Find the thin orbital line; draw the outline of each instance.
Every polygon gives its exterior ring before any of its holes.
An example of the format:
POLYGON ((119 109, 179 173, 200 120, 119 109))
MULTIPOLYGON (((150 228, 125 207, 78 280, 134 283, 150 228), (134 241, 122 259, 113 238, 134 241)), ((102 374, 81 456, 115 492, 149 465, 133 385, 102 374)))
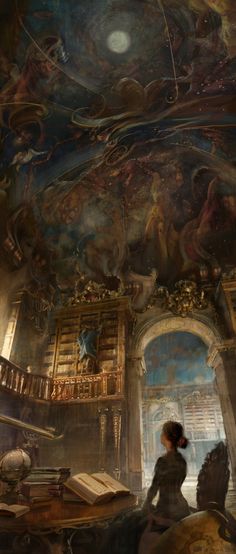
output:
POLYGON ((179 90, 178 86, 176 70, 175 66, 175 62, 173 52, 171 39, 170 35, 169 28, 165 12, 162 2, 162 0, 157 0, 165 22, 167 34, 168 34, 168 38, 170 49, 171 60, 172 64, 172 68, 174 77, 176 94, 176 99, 174 100, 177 100, 179 95, 179 90))

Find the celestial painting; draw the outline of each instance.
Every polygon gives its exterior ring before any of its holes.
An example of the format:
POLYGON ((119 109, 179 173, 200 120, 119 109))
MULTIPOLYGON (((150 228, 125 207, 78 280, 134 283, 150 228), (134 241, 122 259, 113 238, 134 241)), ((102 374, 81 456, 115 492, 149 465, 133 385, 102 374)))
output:
POLYGON ((199 337, 187 332, 172 332, 160 336, 152 340, 145 349, 145 362, 146 368, 145 383, 147 386, 176 385, 180 384, 185 385, 189 384, 194 385, 212 383, 214 376, 212 369, 207 364, 207 347, 199 337))
MULTIPOLYGON (((20 444, 31 449, 33 464, 53 464, 58 473, 69 465, 79 471, 110 471, 119 480, 125 478, 133 494, 142 489, 143 457, 151 477, 162 438, 167 449, 180 459, 178 449, 192 441, 188 461, 195 477, 206 454, 218 440, 225 441, 224 422, 226 427, 233 472, 236 467, 235 440, 235 391, 232 387, 236 354, 233 336, 236 253, 236 0, 0 0, 0 294, 1 391, 5 394, 2 408, 17 427, 32 429, 20 444), (185 333, 169 333, 150 341, 145 352, 146 371, 143 376, 140 344, 153 325, 166 318, 166 330, 173 312, 178 322, 188 315, 185 333), (207 346, 189 331, 194 317, 212 340, 215 374, 207 365, 207 346), (55 441, 52 448, 37 445, 34 430, 41 438, 55 441), (10 395, 26 406, 27 410, 11 409, 10 395), (234 269, 232 303, 227 279, 234 269), (216 389, 215 375, 221 388, 222 411, 216 389), (162 423, 168 422, 166 434, 162 432, 162 423), (174 419, 178 431, 172 439, 174 419), (36 418, 37 427, 30 424, 36 418)), ((63 516, 53 508, 40 527, 40 538, 31 536, 32 519, 13 545, 14 552, 92 553, 100 534, 100 518, 81 519, 81 543, 77 542, 73 521, 62 535, 63 516), (60 523, 51 545, 47 547, 44 524, 53 521, 56 513, 60 523), (93 533, 88 545, 86 531, 93 533), (95 535, 92 528, 94 521, 98 522, 95 535)), ((223 500, 217 507, 223 508, 228 484, 227 448, 222 441, 217 456, 225 461, 219 474, 215 472, 214 455, 209 459, 215 475, 211 481, 205 467, 202 482, 209 503, 198 502, 199 510, 208 510, 220 490, 223 500)), ((102 554, 147 554, 146 545, 131 549, 129 540, 138 542, 135 524, 123 532, 118 524, 116 536, 102 554)), ((221 536, 210 539, 209 551, 222 552, 223 537, 236 542, 236 521, 224 511, 219 524, 221 536)), ((182 531, 172 553, 204 552, 198 540, 202 529, 196 513, 192 544, 182 531)), ((164 529, 187 514, 190 510, 158 522, 141 514, 139 532, 164 529)), ((180 498, 180 485, 186 477, 186 463, 180 458, 181 474, 175 471, 174 500, 180 498)), ((129 509, 137 508, 136 495, 128 495, 129 509)), ((169 552, 168 543, 159 543, 156 552, 169 552)), ((3 432, 1 449, 10 445, 8 434, 3 432)), ((83 510, 77 503, 73 510, 83 510)))
POLYGON ((1 1, 1 19, 4 23, 0 38, 1 129, 0 144, 1 276, 2 283, 7 279, 12 291, 23 278, 28 292, 37 297, 44 308, 68 296, 76 281, 82 288, 90 279, 113 288, 154 275, 160 283, 170 283, 181 277, 217 279, 223 269, 236 262, 235 113, 235 16, 232 0, 217 2, 210 0, 120 0, 80 0, 16 0, 16 2, 1 1))

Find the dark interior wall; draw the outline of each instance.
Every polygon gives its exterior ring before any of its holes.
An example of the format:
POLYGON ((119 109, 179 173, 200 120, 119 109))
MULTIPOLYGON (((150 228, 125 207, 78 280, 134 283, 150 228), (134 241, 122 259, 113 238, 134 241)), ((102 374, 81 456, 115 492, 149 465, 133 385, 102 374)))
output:
MULTIPOLYGON (((59 433, 64 431, 64 436, 60 439, 54 441, 40 440, 39 445, 39 456, 41 465, 66 466, 72 467, 72 473, 83 472, 94 472, 101 469, 100 448, 100 435, 99 412, 100 405, 95 402, 91 404, 78 404, 56 407, 52 407, 50 423, 59 433)), ((115 471, 116 464, 114 442, 113 415, 112 407, 107 402, 108 407, 107 416, 107 430, 104 448, 105 470, 111 474, 115 471)), ((126 464, 126 458, 127 438, 125 418, 123 414, 123 419, 121 431, 121 455, 120 462, 122 479, 125 481, 127 477, 126 464)))
MULTIPOLYGON (((0 415, 7 416, 16 419, 27 424, 31 424, 41 429, 50 428, 50 408, 49 404, 38 403, 2 392, 0 392, 0 415)), ((18 447, 23 448, 31 456, 32 465, 39 465, 39 458, 41 439, 39 434, 33 432, 29 429, 24 430, 4 423, 0 423, 0 455, 7 450, 14 449, 18 447)))
POLYGON ((99 470, 99 461, 98 457, 99 451, 99 446, 98 435, 96 425, 81 423, 78 427, 71 427, 64 438, 52 442, 46 441, 40 447, 40 453, 39 455, 40 465, 59 466, 68 466, 72 468, 72 473, 85 472, 93 472, 99 470))
MULTIPOLYGON (((44 353, 48 339, 48 331, 47 318, 46 316, 41 328, 38 323, 38 319, 34 317, 30 317, 30 313, 27 309, 27 304, 23 301, 20 311, 19 318, 14 339, 12 352, 10 357, 13 362, 25 369, 30 366, 32 373, 42 373, 42 364, 44 353)), ((38 316, 36 312, 34 316, 38 316)))
MULTIPOLYGON (((20 418, 21 405, 22 405, 21 401, 17 398, 13 398, 10 395, 0 391, 0 414, 16 418, 20 418)), ((0 454, 17 446, 18 432, 16 428, 10 426, 0 422, 0 454)))
POLYGON ((14 347, 11 354, 11 360, 16 364, 21 367, 25 369, 29 366, 31 367, 33 372, 40 372, 40 365, 41 359, 40 348, 40 344, 42 337, 36 333, 33 327, 31 322, 25 318, 23 318, 18 326, 16 335, 14 343, 14 347))
POLYGON ((60 435, 61 432, 65 435, 60 439, 54 441, 44 440, 40 440, 40 465, 65 466, 70 466, 74 472, 89 472, 96 471, 99 466, 99 423, 97 407, 95 405, 91 406, 81 405, 66 405, 52 408, 51 417, 51 423, 60 435))

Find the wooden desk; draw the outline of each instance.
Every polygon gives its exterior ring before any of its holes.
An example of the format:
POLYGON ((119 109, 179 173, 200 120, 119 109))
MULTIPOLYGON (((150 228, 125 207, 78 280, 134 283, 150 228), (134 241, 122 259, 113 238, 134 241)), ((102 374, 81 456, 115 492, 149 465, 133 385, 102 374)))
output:
POLYGON ((70 503, 57 499, 53 499, 49 505, 41 508, 38 507, 33 509, 22 517, 16 519, 4 517, 0 518, 0 534, 1 554, 66 554, 91 554, 98 553, 100 543, 104 534, 104 530, 115 518, 120 517, 131 511, 137 507, 137 497, 133 495, 120 497, 105 504, 92 506, 76 503, 70 503))

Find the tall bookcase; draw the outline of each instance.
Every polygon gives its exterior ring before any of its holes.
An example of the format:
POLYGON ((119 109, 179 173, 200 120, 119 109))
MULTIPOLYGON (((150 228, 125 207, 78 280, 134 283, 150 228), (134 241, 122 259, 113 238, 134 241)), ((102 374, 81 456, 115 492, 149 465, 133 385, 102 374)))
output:
MULTIPOLYGON (((126 423, 125 372, 126 353, 129 329, 130 325, 133 320, 129 298, 121 297, 88 303, 82 303, 60 309, 55 314, 50 337, 44 360, 44 372, 50 375, 53 381, 53 388, 51 397, 54 407, 59 410, 65 420, 70 422, 69 429, 74 429, 74 421, 80 421, 89 422, 90 431, 94 433, 93 447, 93 458, 98 457, 96 470, 101 469, 113 472, 118 479, 125 468, 127 454, 126 423), (94 372, 89 371, 84 373, 81 365, 78 338, 82 331, 87 328, 100 329, 96 339, 96 363, 94 367, 94 372)), ((82 449, 88 449, 89 436, 84 439, 77 429, 76 434, 82 449)), ((70 432, 65 433, 65 449, 72 456, 73 444, 68 443, 70 432)), ((88 471, 92 470, 91 462, 89 458, 86 467, 88 471)), ((74 452, 75 460, 78 455, 74 452)))
POLYGON ((70 379, 88 380, 94 376, 94 381, 98 381, 98 376, 102 376, 116 374, 120 383, 118 389, 120 395, 123 395, 125 360, 125 351, 127 336, 128 325, 131 318, 131 312, 128 298, 123 297, 92 303, 83 303, 61 309, 56 313, 49 342, 45 353, 44 362, 44 371, 60 382, 70 379), (78 337, 85 328, 101 328, 97 338, 96 355, 96 368, 92 374, 83 376, 83 371, 79 353, 78 337))

